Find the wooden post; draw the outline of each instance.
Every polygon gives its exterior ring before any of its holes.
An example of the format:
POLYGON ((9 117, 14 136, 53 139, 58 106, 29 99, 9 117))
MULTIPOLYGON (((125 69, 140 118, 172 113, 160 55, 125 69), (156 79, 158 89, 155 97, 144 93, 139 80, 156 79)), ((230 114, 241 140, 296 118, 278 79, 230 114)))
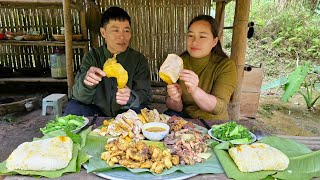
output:
MULTIPOLYGON (((81 9, 79 15, 80 13, 80 27, 82 36, 84 40, 88 40, 88 30, 86 24, 86 16, 85 9, 81 9)), ((83 53, 86 54, 87 54, 88 50, 88 45, 85 46, 87 47, 83 49, 83 53)))
POLYGON ((74 83, 73 66, 73 58, 72 39, 72 24, 71 17, 70 0, 63 0, 63 9, 64 19, 65 37, 65 48, 66 56, 67 76, 68 94, 69 98, 71 94, 71 89, 74 83))
POLYGON ((223 38, 224 24, 225 8, 225 2, 218 1, 217 3, 216 1, 216 9, 215 18, 217 22, 219 27, 219 31, 218 34, 221 45, 223 46, 223 38))
POLYGON ((99 46, 99 34, 94 32, 90 32, 90 44, 92 48, 98 48, 99 46))
POLYGON ((86 19, 87 28, 89 29, 89 33, 90 43, 91 48, 98 48, 99 46, 100 25, 101 17, 102 17, 101 10, 98 5, 97 6, 95 0, 89 0, 85 3, 88 3, 86 13, 85 15, 86 19))
POLYGON ((232 41, 231 58, 234 60, 237 67, 237 71, 238 77, 236 86, 231 101, 229 105, 229 111, 230 119, 235 120, 239 120, 240 118, 240 101, 241 89, 243 77, 245 58, 247 38, 247 34, 248 22, 250 7, 250 0, 236 0, 235 16, 234 17, 233 32, 232 41))

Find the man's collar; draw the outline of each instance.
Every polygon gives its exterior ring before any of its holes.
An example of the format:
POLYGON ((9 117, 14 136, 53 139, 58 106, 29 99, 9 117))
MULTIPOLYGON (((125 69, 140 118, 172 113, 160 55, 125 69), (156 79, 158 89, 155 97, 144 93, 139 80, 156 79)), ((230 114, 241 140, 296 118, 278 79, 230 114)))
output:
POLYGON ((111 57, 112 57, 112 53, 107 49, 107 46, 104 42, 103 44, 103 48, 104 56, 108 58, 111 57))
MULTIPOLYGON (((113 55, 108 49, 106 43, 103 43, 103 48, 104 56, 107 58, 113 57, 113 55)), ((121 56, 123 56, 123 54, 125 54, 129 49, 129 47, 127 47, 127 49, 123 52, 119 54, 116 55, 120 57, 121 56)))

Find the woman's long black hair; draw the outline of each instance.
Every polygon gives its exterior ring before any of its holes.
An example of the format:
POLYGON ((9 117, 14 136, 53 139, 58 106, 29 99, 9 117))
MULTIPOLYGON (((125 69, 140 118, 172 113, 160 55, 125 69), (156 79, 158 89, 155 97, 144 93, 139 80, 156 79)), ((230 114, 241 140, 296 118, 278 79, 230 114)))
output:
MULTIPOLYGON (((208 15, 200 15, 196 17, 189 23, 188 28, 189 29, 191 25, 195 22, 202 20, 207 22, 209 23, 211 27, 211 31, 214 38, 217 37, 218 37, 218 25, 214 18, 208 15)), ((224 58, 229 58, 223 50, 219 39, 215 47, 212 48, 211 52, 212 52, 224 58)))

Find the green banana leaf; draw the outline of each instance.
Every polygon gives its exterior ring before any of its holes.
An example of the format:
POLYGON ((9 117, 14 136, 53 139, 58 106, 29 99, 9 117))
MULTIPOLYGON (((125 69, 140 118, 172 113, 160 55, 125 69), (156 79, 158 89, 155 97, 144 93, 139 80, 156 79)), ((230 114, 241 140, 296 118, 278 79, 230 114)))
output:
POLYGON ((284 85, 288 82, 288 78, 284 76, 285 77, 281 77, 264 85, 261 87, 261 90, 267 90, 277 87, 284 85))
POLYGON ((314 67, 314 71, 315 73, 320 74, 320 66, 319 65, 315 65, 314 67))
MULTIPOLYGON (((0 165, 0 175, 12 175, 16 174, 27 175, 38 177, 42 177, 40 176, 51 178, 55 178, 60 177, 65 173, 67 173, 80 172, 81 166, 84 163, 89 159, 89 157, 85 152, 81 150, 81 146, 84 145, 86 137, 91 130, 91 128, 88 128, 80 133, 81 138, 81 144, 79 144, 73 143, 72 159, 70 161, 67 167, 58 170, 52 171, 29 171, 21 170, 9 171, 6 167, 6 161, 3 161, 0 165)), ((45 139, 58 136, 65 136, 66 134, 63 130, 59 130, 47 134, 41 138, 34 138, 34 141, 42 139, 45 139)))
POLYGON ((245 180, 271 178, 270 176, 275 178, 286 179, 309 179, 313 177, 320 177, 320 163, 319 165, 320 158, 320 151, 313 152, 303 144, 300 144, 293 140, 271 136, 263 138, 259 141, 267 144, 278 149, 288 156, 290 161, 289 166, 286 170, 281 172, 273 171, 263 171, 248 173, 244 173, 239 171, 236 165, 228 153, 228 149, 230 148, 230 143, 226 142, 215 146, 214 150, 226 173, 228 177, 238 180, 245 180))
MULTIPOLYGON (((105 151, 104 147, 107 141, 108 137, 104 137, 96 135, 90 133, 87 138, 87 143, 84 149, 90 156, 92 156, 87 164, 87 172, 98 172, 107 171, 111 169, 118 168, 124 168, 123 166, 117 165, 116 165, 112 167, 108 166, 105 161, 101 160, 100 157, 101 153, 105 151)), ((160 174, 157 176, 166 175, 172 173, 176 171, 180 171, 184 173, 193 174, 197 174, 216 173, 216 174, 220 173, 224 173, 223 169, 220 164, 219 161, 212 150, 210 150, 212 154, 211 157, 204 162, 202 163, 196 163, 195 165, 181 166, 183 165, 174 166, 168 170, 165 170, 160 174)), ((133 173, 147 172, 150 172, 149 169, 132 169, 129 168, 127 169, 133 173)))
POLYGON ((320 83, 318 82, 314 84, 315 90, 319 92, 320 92, 320 83))
POLYGON ((299 180, 304 179, 311 179, 314 177, 320 177, 320 151, 316 151, 311 153, 291 158, 290 157, 290 162, 289 166, 286 171, 280 172, 279 172, 275 175, 273 177, 281 179, 299 180))
POLYGON ((313 152, 306 146, 307 145, 297 143, 296 141, 290 139, 282 138, 275 136, 271 136, 263 138, 258 142, 261 142, 267 144, 281 151, 289 157, 294 157, 299 156, 313 152), (293 147, 295 148, 292 148, 293 147))
POLYGON ((288 78, 288 82, 285 85, 285 91, 281 98, 283 102, 288 102, 289 99, 299 91, 302 83, 304 82, 307 75, 310 69, 310 64, 311 63, 307 62, 303 65, 305 66, 299 66, 290 74, 288 78))

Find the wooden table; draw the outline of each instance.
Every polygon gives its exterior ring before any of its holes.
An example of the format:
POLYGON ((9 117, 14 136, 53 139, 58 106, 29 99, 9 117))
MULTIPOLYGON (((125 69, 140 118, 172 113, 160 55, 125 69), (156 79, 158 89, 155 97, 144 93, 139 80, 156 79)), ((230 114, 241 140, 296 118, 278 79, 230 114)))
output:
MULTIPOLYGON (((316 150, 320 150, 320 137, 311 137, 291 136, 287 136, 279 135, 279 137, 281 137, 295 140, 300 143, 304 144, 314 151, 316 150)), ((84 179, 88 179, 93 180, 104 179, 91 173, 88 174, 85 169, 83 169, 78 173, 68 174, 56 179, 65 180, 84 179)), ((198 175, 188 179, 192 180, 223 180, 228 179, 226 175, 224 174, 201 174, 203 175, 198 175)), ((32 180, 37 178, 15 175, 17 176, 5 176, 1 177, 0 175, 0 180, 2 179, 7 180, 32 180)), ((241 120, 236 122, 249 128, 250 130, 254 125, 253 120, 241 120)), ((219 124, 227 122, 228 121, 205 121, 208 125, 219 124)), ((96 122, 96 127, 100 126, 102 124, 104 119, 109 119, 107 118, 99 117, 96 122)), ((191 121, 201 126, 205 126, 203 124, 200 120, 188 119, 191 121)), ((92 117, 89 117, 90 122, 92 121, 92 117)), ((47 178, 41 178, 44 179, 49 179, 47 178)))

